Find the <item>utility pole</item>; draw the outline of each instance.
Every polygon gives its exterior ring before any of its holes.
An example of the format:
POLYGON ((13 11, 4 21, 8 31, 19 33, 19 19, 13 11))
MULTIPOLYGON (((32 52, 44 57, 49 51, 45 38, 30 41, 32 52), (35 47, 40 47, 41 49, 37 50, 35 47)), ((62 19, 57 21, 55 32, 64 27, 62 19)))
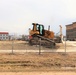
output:
POLYGON ((14 40, 12 38, 12 53, 13 55, 14 44, 14 40))
POLYGON ((39 56, 41 53, 41 37, 39 40, 39 56))
POLYGON ((65 39, 65 55, 66 53, 66 37, 65 39))

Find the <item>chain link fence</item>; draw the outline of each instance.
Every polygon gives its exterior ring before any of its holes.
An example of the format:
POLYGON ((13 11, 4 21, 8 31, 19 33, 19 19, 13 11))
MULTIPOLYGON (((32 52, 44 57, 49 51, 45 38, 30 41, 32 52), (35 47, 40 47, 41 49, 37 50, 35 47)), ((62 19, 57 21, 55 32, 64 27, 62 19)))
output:
POLYGON ((76 52, 76 41, 63 41, 63 43, 58 43, 56 44, 56 48, 55 49, 43 47, 43 46, 36 45, 30 46, 28 42, 29 41, 15 40, 11 40, 9 41, 0 41, 0 52, 9 52, 13 53, 18 52, 22 53, 23 51, 23 53, 28 52, 39 52, 39 54, 42 52, 65 52, 63 53, 70 52, 76 52))

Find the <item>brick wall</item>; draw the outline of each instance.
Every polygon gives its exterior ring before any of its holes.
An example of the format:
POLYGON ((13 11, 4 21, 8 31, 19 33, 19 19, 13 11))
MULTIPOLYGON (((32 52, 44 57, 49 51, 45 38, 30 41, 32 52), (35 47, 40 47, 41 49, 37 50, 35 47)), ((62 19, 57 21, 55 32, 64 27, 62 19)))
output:
POLYGON ((67 40, 76 40, 76 22, 75 22, 72 24, 66 25, 66 34, 67 40))

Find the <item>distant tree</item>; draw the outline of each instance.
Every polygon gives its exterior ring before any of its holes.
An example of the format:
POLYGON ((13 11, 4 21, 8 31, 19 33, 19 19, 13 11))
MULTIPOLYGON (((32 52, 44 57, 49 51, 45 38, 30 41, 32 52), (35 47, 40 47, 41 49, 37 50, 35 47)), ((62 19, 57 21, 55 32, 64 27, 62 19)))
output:
POLYGON ((22 35, 22 40, 25 41, 25 35, 22 35))

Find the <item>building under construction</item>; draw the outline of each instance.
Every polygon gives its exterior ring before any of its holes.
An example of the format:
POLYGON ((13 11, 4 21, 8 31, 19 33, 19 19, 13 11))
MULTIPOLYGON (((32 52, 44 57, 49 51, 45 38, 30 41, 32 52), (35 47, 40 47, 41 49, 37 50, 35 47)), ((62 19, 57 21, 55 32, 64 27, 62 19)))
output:
POLYGON ((71 23, 73 24, 66 25, 66 34, 67 40, 75 41, 76 39, 76 22, 71 23))

